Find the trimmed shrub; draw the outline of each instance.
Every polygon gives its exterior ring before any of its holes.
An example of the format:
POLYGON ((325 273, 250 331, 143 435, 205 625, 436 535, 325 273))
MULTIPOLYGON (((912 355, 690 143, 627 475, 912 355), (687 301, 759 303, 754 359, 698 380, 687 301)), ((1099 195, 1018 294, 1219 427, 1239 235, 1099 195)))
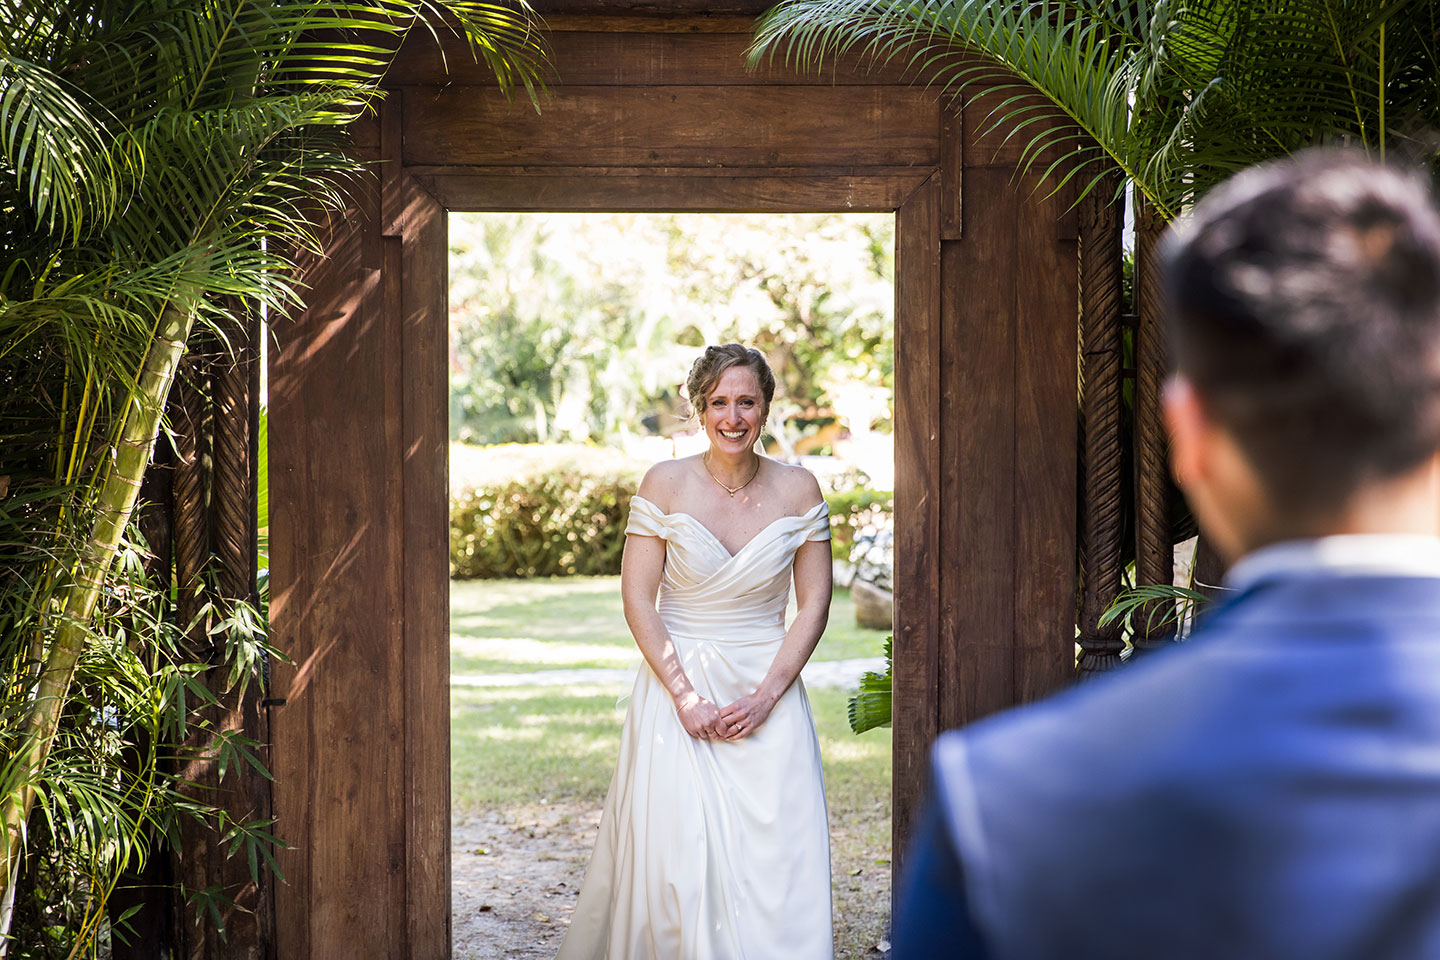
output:
MULTIPOLYGON (((457 579, 515 578, 619 574, 630 502, 648 465, 614 450, 577 444, 508 444, 485 447, 451 444, 450 555, 451 576, 457 579)), ((862 488, 829 494, 833 557, 848 560, 859 532, 868 527, 888 527, 893 507, 893 493, 862 488)))
POLYGON ((646 466, 613 451, 579 445, 502 445, 483 449, 452 452, 452 472, 458 474, 452 484, 450 544, 451 575, 457 579, 510 578, 615 574, 619 572, 629 505, 646 466), (464 474, 466 460, 483 462, 483 468, 464 474))

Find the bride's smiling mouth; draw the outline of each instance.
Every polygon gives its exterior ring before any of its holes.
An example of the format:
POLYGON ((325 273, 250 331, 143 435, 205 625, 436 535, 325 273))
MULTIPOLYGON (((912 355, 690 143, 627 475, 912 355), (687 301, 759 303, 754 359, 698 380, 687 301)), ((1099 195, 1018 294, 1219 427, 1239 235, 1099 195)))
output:
POLYGON ((743 429, 736 431, 716 430, 720 436, 733 440, 741 439, 748 434, 748 430, 743 429))

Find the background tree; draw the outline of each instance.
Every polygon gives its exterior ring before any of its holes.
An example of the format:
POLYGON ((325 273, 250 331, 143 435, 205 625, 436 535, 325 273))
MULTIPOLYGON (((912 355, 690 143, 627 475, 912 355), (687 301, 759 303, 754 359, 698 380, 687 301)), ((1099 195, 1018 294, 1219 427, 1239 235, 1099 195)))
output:
POLYGON ((701 345, 734 339, 766 352, 781 384, 778 414, 797 417, 799 425, 830 417, 840 391, 867 385, 882 396, 878 408, 883 418, 893 381, 893 216, 595 215, 487 214, 457 217, 452 220, 452 437, 475 443, 595 438, 678 426, 682 406, 676 393, 701 345))

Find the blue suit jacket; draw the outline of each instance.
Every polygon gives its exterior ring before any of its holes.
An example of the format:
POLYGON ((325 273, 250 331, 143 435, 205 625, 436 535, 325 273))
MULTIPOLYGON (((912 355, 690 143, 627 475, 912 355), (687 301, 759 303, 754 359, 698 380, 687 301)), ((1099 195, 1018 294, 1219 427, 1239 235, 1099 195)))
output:
POLYGON ((1094 683, 941 737, 933 753, 932 799, 915 837, 900 888, 893 936, 895 957, 984 957, 999 960, 1189 960, 1376 960, 1440 958, 1440 579, 1318 575, 1260 584, 1214 611, 1188 642, 1094 683))

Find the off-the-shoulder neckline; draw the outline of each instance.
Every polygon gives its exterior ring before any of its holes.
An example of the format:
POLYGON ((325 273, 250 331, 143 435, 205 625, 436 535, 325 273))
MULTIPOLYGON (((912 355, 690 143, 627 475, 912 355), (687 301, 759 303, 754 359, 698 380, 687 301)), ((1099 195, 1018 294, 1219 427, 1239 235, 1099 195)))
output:
POLYGON ((681 517, 689 520, 696 525, 733 559, 741 554, 760 537, 781 521, 789 519, 804 520, 828 504, 823 499, 804 513, 799 515, 782 515, 774 519, 754 535, 736 551, 731 552, 721 539, 705 524, 695 516, 683 511, 664 512, 654 501, 635 493, 632 499, 642 501, 650 506, 663 517, 681 517))

